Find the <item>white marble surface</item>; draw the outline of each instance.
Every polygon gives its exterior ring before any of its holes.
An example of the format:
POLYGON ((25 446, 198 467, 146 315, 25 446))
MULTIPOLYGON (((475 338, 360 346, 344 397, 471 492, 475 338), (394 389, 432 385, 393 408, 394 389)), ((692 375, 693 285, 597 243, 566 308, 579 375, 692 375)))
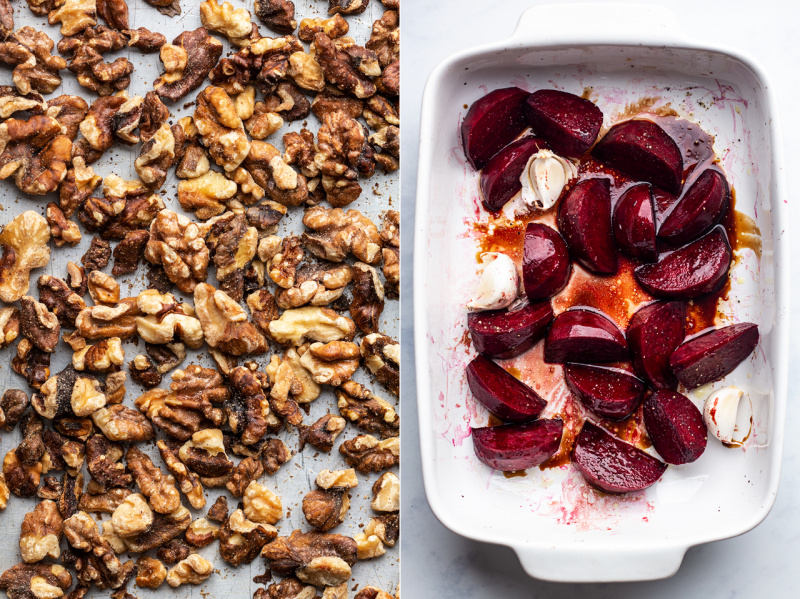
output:
MULTIPOLYGON (((800 388, 799 369, 790 369, 787 432, 780 492, 772 512, 760 526, 742 537, 690 549, 679 572, 670 579, 645 583, 589 585, 566 585, 542 582, 527 577, 511 549, 469 541, 447 530, 436 520, 426 502, 421 476, 413 362, 412 265, 413 230, 419 114, 422 91, 430 70, 448 55, 471 46, 510 36, 523 9, 540 3, 529 0, 437 0, 404 0, 402 31, 403 39, 403 171, 402 175, 403 283, 402 309, 404 426, 402 477, 403 481, 402 590, 406 599, 450 598, 547 598, 580 597, 584 599, 616 598, 719 597, 796 597, 800 586, 794 573, 797 542, 800 537, 800 521, 794 501, 800 492, 800 438, 792 432, 800 420, 793 397, 800 388)), ((800 4, 792 0, 759 2, 675 0, 651 2, 687 16, 680 20, 690 38, 741 50, 759 60, 771 77, 781 108, 789 195, 800 183, 800 172, 793 168, 800 160, 800 114, 794 107, 800 95, 800 77, 796 76, 800 57, 795 28, 800 18, 800 4)), ((800 295, 800 260, 794 259, 791 277, 793 284, 792 326, 796 326, 797 299, 800 295)), ((791 343, 792 358, 800 355, 800 336, 791 343)), ((800 248, 800 235, 792 236, 793 249, 800 248)), ((570 9, 568 2, 562 2, 567 20, 570 9)))

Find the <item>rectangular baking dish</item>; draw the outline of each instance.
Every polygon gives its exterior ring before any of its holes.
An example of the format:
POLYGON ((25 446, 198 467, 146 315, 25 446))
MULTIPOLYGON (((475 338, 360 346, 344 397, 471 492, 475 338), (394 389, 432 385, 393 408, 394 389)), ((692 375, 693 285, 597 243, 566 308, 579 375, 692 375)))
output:
MULTIPOLYGON (((758 525, 770 511, 777 493, 782 452, 788 364, 788 244, 784 230, 788 221, 777 110, 764 72, 752 60, 734 52, 692 43, 681 34, 674 15, 663 9, 644 5, 569 5, 569 19, 564 19, 564 5, 534 7, 524 12, 511 39, 456 54, 435 68, 427 83, 422 104, 414 258, 414 293, 416 366, 423 474, 428 501, 439 520, 452 531, 472 539, 513 547, 530 576, 555 581, 626 581, 664 578, 676 572, 688 547, 739 535, 758 525), (474 402, 465 384, 464 367, 475 354, 466 338, 465 304, 476 281, 476 244, 470 224, 487 217, 479 208, 478 176, 465 162, 459 139, 459 126, 468 106, 490 90, 514 85, 527 89, 556 88, 580 94, 588 86, 607 117, 644 97, 653 97, 656 106, 666 104, 698 122, 716 137, 715 146, 736 193, 736 208, 757 223, 761 238, 761 256, 745 249, 732 273, 732 291, 722 311, 730 321, 753 321, 760 325, 761 340, 755 354, 724 381, 744 388, 753 408, 753 433, 743 449, 731 450, 712 440, 702 458, 689 466, 670 467, 662 480, 645 492, 620 497, 591 492, 573 467, 541 471, 533 468, 525 477, 507 478, 481 464, 474 456, 469 427, 486 425, 487 413, 474 402)), ((692 395, 698 406, 710 389, 692 395)))

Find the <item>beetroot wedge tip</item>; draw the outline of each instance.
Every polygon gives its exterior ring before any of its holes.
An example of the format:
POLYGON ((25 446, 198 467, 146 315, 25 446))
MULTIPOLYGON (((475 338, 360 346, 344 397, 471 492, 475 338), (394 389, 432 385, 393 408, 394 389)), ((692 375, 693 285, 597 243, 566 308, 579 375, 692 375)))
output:
POLYGON ((685 304, 680 301, 657 301, 640 308, 631 318, 627 326, 626 336, 636 372, 656 389, 676 389, 678 382, 669 364, 672 353, 685 339, 685 304))
POLYGON ((614 238, 618 247, 623 253, 632 258, 650 262, 656 261, 658 257, 656 234, 655 212, 650 185, 645 183, 632 186, 623 193, 614 208, 613 221, 614 238))
POLYGON ((558 227, 568 246, 572 258, 590 272, 601 275, 610 275, 617 271, 618 263, 612 230, 609 180, 604 178, 591 178, 582 180, 573 187, 561 202, 558 211, 558 227))
POLYGON ((517 379, 490 359, 479 354, 466 368, 467 382, 474 397, 489 411, 502 420, 509 422, 523 422, 533 420, 539 415, 546 405, 546 401, 539 396, 534 390, 517 379))
POLYGON ((563 238, 557 231, 541 223, 529 223, 526 229, 524 242, 522 271, 524 288, 529 301, 545 300, 555 295, 565 287, 572 272, 567 245, 563 238))
POLYGON ((596 139, 603 122, 603 112, 589 100, 570 93, 558 90, 539 90, 528 96, 524 108, 526 117, 534 132, 548 141, 555 152, 566 157, 580 157, 590 148, 596 139))
POLYGON ((559 449, 563 432, 563 420, 557 418, 540 420, 518 424, 508 424, 492 427, 472 428, 473 445, 476 455, 482 462, 492 468, 503 471, 516 471, 534 467, 544 462, 555 454, 559 449))
POLYGON ((718 170, 711 168, 702 172, 691 186, 678 200, 667 215, 658 232, 658 237, 673 246, 681 246, 698 238, 715 225, 720 222, 729 208, 730 190, 728 183, 723 174, 718 170))
POLYGON ((498 152, 481 171, 480 184, 485 208, 489 211, 495 212, 499 210, 521 190, 522 186, 520 179, 525 166, 532 155, 542 149, 546 149, 547 145, 542 139, 534 137, 526 137, 511 143, 498 152))
POLYGON ((462 142, 465 155, 472 166, 477 170, 482 169, 495 154, 521 134, 527 126, 523 110, 524 103, 530 93, 515 87, 510 87, 493 91, 474 102, 468 111, 461 125, 462 142))
POLYGON ((706 449, 708 432, 701 412, 685 395, 669 390, 658 390, 645 399, 643 406, 643 418, 646 429, 654 448, 667 463, 676 465, 690 463, 698 459, 706 449))
POLYGON ((545 335, 548 326, 553 319, 553 312, 549 301, 530 304, 519 310, 514 311, 500 310, 469 313, 467 321, 474 348, 480 353, 488 356, 505 359, 517 356, 528 350, 545 335))

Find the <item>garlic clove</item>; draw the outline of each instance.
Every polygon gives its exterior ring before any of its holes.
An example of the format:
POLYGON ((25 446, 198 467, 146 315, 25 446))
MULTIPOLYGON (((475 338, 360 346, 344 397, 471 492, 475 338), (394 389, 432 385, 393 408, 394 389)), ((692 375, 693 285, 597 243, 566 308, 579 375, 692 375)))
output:
POLYGON ((731 443, 735 432, 738 408, 743 391, 734 386, 729 386, 715 391, 705 400, 703 417, 709 432, 724 443, 731 443))
POLYGON ((505 308, 512 304, 517 297, 519 286, 519 277, 516 265, 510 257, 502 253, 494 252, 486 252, 481 255, 481 262, 484 266, 482 274, 473 298, 467 305, 468 310, 474 311, 495 310, 505 308))
POLYGON ((577 167, 571 162, 559 156, 548 150, 540 150, 531 156, 521 175, 520 180, 522 186, 521 197, 526 204, 537 209, 546 210, 552 207, 558 199, 564 187, 569 181, 577 176, 577 167))

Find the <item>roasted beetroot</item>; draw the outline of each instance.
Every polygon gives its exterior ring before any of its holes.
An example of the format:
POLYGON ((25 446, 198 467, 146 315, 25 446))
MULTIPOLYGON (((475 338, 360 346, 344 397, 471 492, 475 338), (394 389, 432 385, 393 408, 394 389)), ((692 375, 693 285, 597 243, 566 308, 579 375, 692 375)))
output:
POLYGON ((627 340, 633 359, 633 363, 637 373, 657 389, 676 389, 678 381, 669 364, 672 353, 683 341, 685 336, 685 305, 682 301, 660 302, 649 304, 638 310, 629 321, 626 333, 627 340))
POLYGON ((523 110, 524 103, 530 93, 515 87, 493 90, 472 104, 461 125, 462 142, 465 154, 471 165, 477 170, 483 168, 495 154, 521 134, 527 126, 523 110))
POLYGON ((670 390, 658 390, 645 399, 643 406, 643 417, 646 429, 653 446, 662 458, 669 464, 684 464, 694 462, 704 452, 707 442, 707 429, 701 412, 688 398, 681 394, 670 390))
POLYGON ((546 148, 546 144, 542 139, 533 137, 526 137, 509 144, 497 153, 488 163, 481 172, 480 184, 483 196, 483 203, 486 209, 493 212, 499 210, 515 195, 522 189, 520 179, 522 172, 530 157, 541 149, 546 148))
POLYGON ((468 326, 474 347, 479 353, 496 358, 509 358, 522 354, 533 346, 546 332, 548 326, 553 319, 553 312, 549 302, 538 302, 513 312, 502 310, 469 313, 468 318, 468 326))
POLYGON ((558 226, 569 248, 570 254, 574 260, 592 273, 603 275, 614 274, 617 270, 617 256, 612 234, 610 195, 610 181, 604 178, 590 178, 581 181, 573 187, 560 204, 558 212, 558 226))
POLYGON ((706 332, 685 342, 674 351, 670 359, 670 366, 680 382, 689 390, 710 382, 718 380, 730 373, 753 352, 759 340, 758 325, 751 323, 740 323, 706 332))
POLYGON ((620 420, 630 415, 638 406, 643 396, 645 389, 645 383, 625 370, 591 365, 567 364, 564 369, 564 379, 569 389, 580 402, 600 416, 611 419, 620 420))
POLYGON ((524 109, 528 122, 535 134, 544 138, 557 154, 569 157, 579 157, 588 151, 596 139, 603 121, 602 111, 590 101, 570 93, 557 90, 538 90, 528 97, 524 109))
POLYGON ((658 125, 651 120, 635 119, 614 125, 594 148, 592 152, 593 156, 639 181, 647 181, 677 195, 681 190, 683 170, 683 162, 680 150, 674 140, 658 125))
POLYGON ((557 231, 541 223, 528 223, 524 240, 522 270, 524 288, 529 301, 537 301, 547 299, 556 294, 564 288, 568 281, 572 270, 567 246, 564 240, 557 231))
POLYGON ((560 418, 539 420, 518 424, 508 424, 492 427, 472 428, 472 437, 476 456, 484 463, 493 468, 504 471, 522 470, 539 465, 554 455, 559 449, 564 425, 560 418))
POLYGON ((636 268, 634 274, 638 283, 653 296, 665 299, 689 299, 698 297, 717 290, 724 284, 732 258, 732 254, 725 230, 718 225, 702 238, 661 257, 657 263, 643 265, 636 268))
POLYGON ((638 491, 649 487, 660 479, 667 467, 664 463, 636 447, 625 442, 587 420, 577 438, 572 455, 573 463, 586 480, 596 488, 609 493, 624 493, 638 491))
POLYGON ((535 419, 546 405, 546 401, 539 396, 535 391, 517 379, 491 360, 479 354, 466 368, 467 381, 474 397, 489 411, 502 420, 509 422, 523 422, 535 419))
POLYGON ((632 186, 625 191, 619 199, 615 207, 613 217, 613 226, 614 238, 619 249, 629 257, 647 262, 657 261, 658 253, 656 237, 655 214, 650 185, 645 183, 632 186))
POLYGON ((584 309, 570 309, 558 315, 553 322, 545 340, 544 361, 550 363, 596 363, 621 361, 628 358, 628 346, 622 333, 612 321, 600 313, 584 309))
POLYGON ((659 229, 658 238, 674 246, 683 245, 696 239, 716 224, 723 218, 729 207, 730 191, 729 186, 723 174, 718 170, 711 168, 702 172, 691 186, 678 200, 671 209, 659 229))

